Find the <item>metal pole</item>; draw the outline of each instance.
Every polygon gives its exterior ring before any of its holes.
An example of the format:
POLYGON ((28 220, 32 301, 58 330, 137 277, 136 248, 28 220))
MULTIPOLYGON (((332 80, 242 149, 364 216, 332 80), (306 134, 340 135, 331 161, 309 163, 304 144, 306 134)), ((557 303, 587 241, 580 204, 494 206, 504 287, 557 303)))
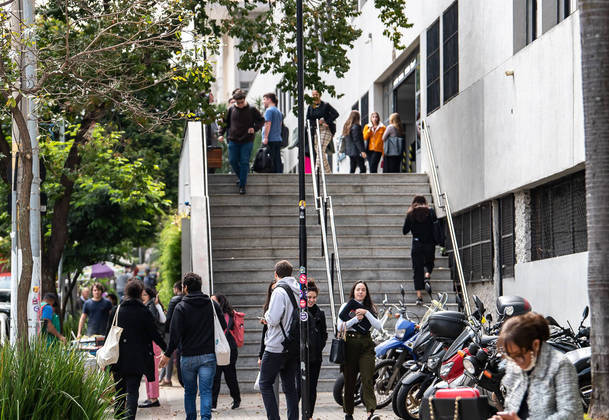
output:
POLYGON ((301 292, 300 307, 300 366, 301 386, 302 408, 301 412, 303 420, 308 420, 310 417, 308 359, 308 327, 307 296, 307 247, 306 224, 305 165, 305 127, 304 76, 304 52, 303 29, 303 0, 297 0, 296 16, 297 20, 297 64, 298 118, 299 158, 298 164, 299 184, 299 201, 298 205, 299 211, 299 279, 301 292))
POLYGON ((210 212, 211 212, 208 188, 208 173, 207 150, 207 125, 202 125, 203 133, 203 146, 204 188, 207 224, 208 250, 208 263, 209 273, 208 271, 209 279, 210 295, 214 293, 213 264, 212 246, 211 229, 211 217, 210 212))

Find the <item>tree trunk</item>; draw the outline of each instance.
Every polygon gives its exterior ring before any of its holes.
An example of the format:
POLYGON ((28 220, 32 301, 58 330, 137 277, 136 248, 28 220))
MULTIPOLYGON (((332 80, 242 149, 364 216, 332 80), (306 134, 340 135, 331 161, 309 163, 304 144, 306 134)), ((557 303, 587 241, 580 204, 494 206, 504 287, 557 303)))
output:
POLYGON ((581 28, 582 58, 582 69, 586 162, 586 189, 588 248, 588 283, 591 318, 592 371, 592 383, 593 391, 590 412, 591 419, 609 419, 609 220, 609 21, 609 0, 580 0, 579 4, 581 28))
MULTIPOLYGON (((42 260, 42 274, 41 283, 42 293, 56 293, 56 276, 61 258, 68 239, 68 220, 70 204, 74 186, 75 178, 68 176, 64 173, 60 178, 60 182, 63 188, 63 192, 56 200, 53 207, 53 214, 51 224, 51 235, 44 245, 42 260)), ((73 172, 78 169, 81 159, 78 149, 86 142, 90 130, 103 115, 103 108, 97 108, 85 114, 65 162, 64 165, 65 172, 73 172)))
POLYGON ((30 217, 30 200, 33 177, 32 168, 32 154, 31 141, 25 117, 19 107, 15 106, 11 108, 12 117, 19 131, 19 161, 20 175, 18 189, 18 197, 16 209, 18 239, 21 252, 21 275, 19 280, 17 300, 17 338, 26 341, 28 336, 28 305, 33 269, 33 260, 31 244, 30 217))

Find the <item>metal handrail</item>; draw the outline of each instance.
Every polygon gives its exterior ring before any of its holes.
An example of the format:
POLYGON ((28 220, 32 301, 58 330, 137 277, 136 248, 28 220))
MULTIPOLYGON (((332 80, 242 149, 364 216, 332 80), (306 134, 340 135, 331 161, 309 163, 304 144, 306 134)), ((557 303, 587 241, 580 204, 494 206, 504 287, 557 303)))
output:
POLYGON ((202 126, 203 132, 203 152, 204 184, 204 190, 205 206, 207 222, 207 231, 208 241, 207 245, 208 249, 208 261, 209 273, 210 291, 210 295, 214 293, 213 268, 212 246, 211 229, 211 217, 210 215, 211 211, 208 187, 208 172, 207 149, 207 127, 204 123, 202 126))
POLYGON ((464 302, 464 308, 468 318, 472 314, 469 300, 469 296, 466 285, 457 241, 455 232, 453 219, 448 197, 446 192, 441 192, 436 163, 428 128, 425 120, 421 120, 421 129, 430 166, 431 178, 434 192, 434 201, 445 211, 449 229, 449 234, 452 244, 454 257, 464 302))

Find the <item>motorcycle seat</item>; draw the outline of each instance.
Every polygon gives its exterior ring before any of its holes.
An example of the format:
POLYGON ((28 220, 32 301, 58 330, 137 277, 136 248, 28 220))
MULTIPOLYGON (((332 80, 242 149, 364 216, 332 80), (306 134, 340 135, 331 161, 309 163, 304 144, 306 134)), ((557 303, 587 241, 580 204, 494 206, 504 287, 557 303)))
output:
POLYGON ((498 338, 498 336, 492 335, 494 336, 486 335, 482 335, 480 342, 481 346, 484 347, 490 344, 492 344, 496 342, 498 338))

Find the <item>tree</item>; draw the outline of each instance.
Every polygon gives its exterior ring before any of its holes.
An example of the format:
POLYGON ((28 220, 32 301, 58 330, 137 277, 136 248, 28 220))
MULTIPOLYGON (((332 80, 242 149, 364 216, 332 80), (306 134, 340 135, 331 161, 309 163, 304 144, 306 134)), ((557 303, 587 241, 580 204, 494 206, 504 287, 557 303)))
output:
POLYGON ((590 418, 597 420, 609 420, 609 264, 609 183, 609 90, 609 0, 579 0, 582 53, 582 75, 586 160, 586 192, 588 247, 588 286, 591 311, 592 381, 593 394, 590 410, 590 418))

